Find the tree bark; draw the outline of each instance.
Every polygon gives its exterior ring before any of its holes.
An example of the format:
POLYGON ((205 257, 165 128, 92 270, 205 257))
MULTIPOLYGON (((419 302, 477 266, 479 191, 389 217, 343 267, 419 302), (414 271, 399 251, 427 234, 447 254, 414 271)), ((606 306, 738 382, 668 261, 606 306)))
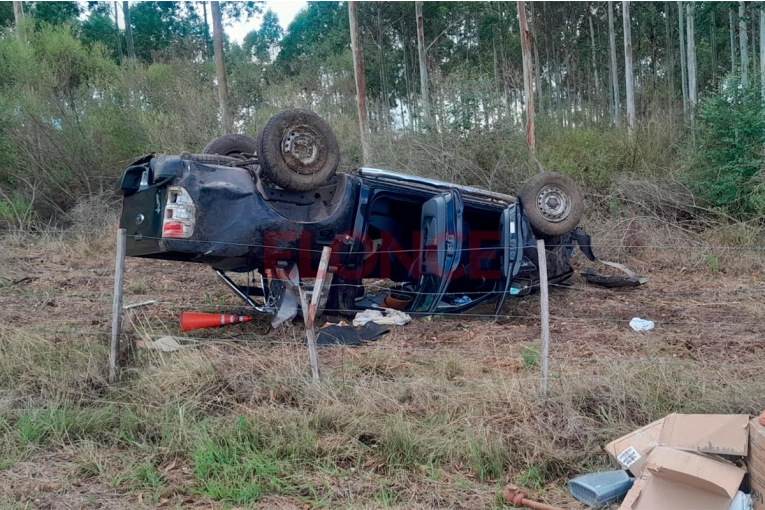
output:
POLYGON ((530 6, 531 10, 531 34, 533 43, 534 55, 534 60, 533 65, 534 69, 539 112, 541 116, 545 115, 540 69, 538 45, 537 43, 536 18, 534 12, 534 2, 531 2, 530 6))
POLYGON ((688 49, 687 53, 688 63, 688 91, 690 111, 692 117, 697 103, 698 90, 697 83, 697 64, 695 44, 694 13, 694 2, 689 2, 686 4, 687 12, 687 39, 688 49))
POLYGON ((17 39, 22 40, 24 39, 21 26, 24 15, 23 12, 23 5, 21 1, 13 1, 13 5, 15 26, 16 35, 17 39))
POLYGON ((631 34, 631 24, 629 10, 629 1, 622 1, 622 10, 624 37, 625 65, 626 96, 628 123, 628 132, 630 137, 633 136, 636 125, 636 115, 634 97, 634 81, 631 34))
POLYGON ((128 57, 131 61, 135 59, 134 41, 133 38, 132 23, 130 14, 129 3, 128 1, 123 1, 123 12, 125 24, 125 28, 127 40, 127 47, 128 57))
POLYGON ((416 15, 416 21, 419 59, 421 90, 421 97, 426 128, 432 126, 432 120, 429 96, 428 76, 426 50, 424 39, 424 32, 422 8, 422 1, 415 1, 416 15))
POLYGON ((552 46, 552 37, 549 30, 547 28, 549 20, 548 15, 547 6, 549 2, 542 2, 543 7, 543 11, 542 15, 544 20, 545 56, 545 67, 548 71, 547 76, 548 87, 547 85, 548 92, 546 104, 551 113, 555 113, 554 100, 554 94, 551 76, 551 62, 550 53, 552 46))
POLYGON ((118 2, 114 0, 114 17, 115 39, 116 45, 118 52, 119 63, 122 64, 123 62, 123 55, 121 41, 120 33, 118 23, 118 2))
POLYGON ((518 13, 520 29, 524 82, 524 98, 526 109, 526 134, 527 142, 530 152, 530 158, 534 156, 535 150, 534 106, 533 80, 533 74, 531 54, 531 38, 525 12, 525 2, 522 0, 518 0, 518 13))
POLYGON ((363 60, 363 56, 357 18, 357 1, 348 1, 350 33, 353 58, 357 100, 357 108, 362 149, 363 166, 369 165, 371 161, 371 149, 370 151, 366 105, 366 89, 363 60))
POLYGON ((760 59, 761 97, 764 104, 765 102, 765 10, 761 5, 760 9, 759 30, 759 41, 760 59))
POLYGON ((683 101, 683 108, 684 116, 687 121, 688 109, 688 77, 685 40, 684 33, 685 35, 684 11, 682 2, 678 2, 679 41, 680 45, 681 69, 681 81, 683 101))
POLYGON ((671 13, 670 2, 665 2, 665 33, 668 61, 668 70, 667 74, 668 80, 668 94, 670 105, 670 121, 673 125, 674 107, 674 64, 675 66, 671 30, 671 20, 670 22, 671 13))
POLYGON ((712 86, 716 88, 717 78, 717 53, 715 31, 716 33, 716 18, 714 9, 713 7, 711 11, 710 30, 711 58, 712 70, 712 86))
POLYGON ((385 62, 385 58, 382 23, 382 2, 376 2, 377 12, 376 22, 378 34, 377 35, 378 54, 379 64, 381 105, 382 115, 379 120, 382 128, 388 128, 390 115, 390 103, 388 91, 387 76, 387 72, 385 62))
POLYGON ((207 7, 208 2, 202 1, 203 14, 204 20, 204 31, 205 53, 205 57, 208 61, 210 58, 210 33, 208 20, 207 7))
POLYGON ((591 9, 588 8, 589 27, 590 31, 591 46, 592 68, 594 76, 595 87, 596 97, 600 98, 600 86, 598 73, 596 59, 596 52, 595 37, 594 28, 591 9))
MULTIPOLYGON (((499 76, 499 66, 497 49, 496 40, 496 34, 493 38, 493 67, 494 79, 496 91, 497 99, 501 98, 501 88, 499 76)), ((502 117, 501 112, 501 108, 497 108, 498 115, 496 119, 501 120, 502 117)))
POLYGON ((616 50, 616 43, 614 25, 614 20, 613 1, 608 1, 609 34, 611 63, 611 72, 613 100, 612 122, 618 127, 621 123, 620 105, 619 103, 620 97, 618 77, 618 70, 616 50))
MULTIPOLYGON (((404 70, 403 74, 405 87, 406 115, 408 117, 409 129, 413 129, 411 106, 410 100, 411 96, 411 87, 409 77, 409 69, 410 69, 407 57, 407 49, 406 42, 402 41, 402 49, 404 66, 404 70)), ((404 116, 402 110, 402 124, 404 121, 404 116)), ((404 122, 404 128, 406 131, 406 125, 404 122)), ((404 33, 403 26, 402 27, 402 33, 404 33)))
POLYGON ((757 73, 757 65, 756 40, 757 32, 755 20, 755 16, 752 14, 751 35, 751 63, 752 61, 751 68, 752 74, 754 77, 757 73))
POLYGON ((228 100, 227 78, 224 59, 223 48, 223 33, 220 6, 218 1, 212 1, 210 5, 213 24, 213 33, 214 55, 216 66, 216 73, 218 84, 218 91, 221 116, 221 126, 223 134, 230 134, 233 130, 233 121, 229 107, 228 100))
POLYGON ((730 34, 731 70, 731 74, 735 76, 736 72, 735 38, 735 31, 734 12, 731 7, 729 10, 729 30, 730 34))
POLYGON ((748 44, 747 29, 745 15, 745 2, 741 1, 739 4, 739 34, 741 65, 741 82, 744 88, 748 86, 748 68, 749 64, 748 59, 748 44))

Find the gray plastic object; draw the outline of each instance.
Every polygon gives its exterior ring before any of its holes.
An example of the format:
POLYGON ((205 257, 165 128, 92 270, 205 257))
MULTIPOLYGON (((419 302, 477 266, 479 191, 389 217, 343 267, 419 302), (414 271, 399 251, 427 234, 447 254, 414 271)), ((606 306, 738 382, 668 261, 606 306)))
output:
POLYGON ((632 486, 633 480, 626 471, 620 470, 594 473, 580 476, 567 482, 570 494, 576 499, 592 507, 601 507, 620 499, 627 493, 632 486))

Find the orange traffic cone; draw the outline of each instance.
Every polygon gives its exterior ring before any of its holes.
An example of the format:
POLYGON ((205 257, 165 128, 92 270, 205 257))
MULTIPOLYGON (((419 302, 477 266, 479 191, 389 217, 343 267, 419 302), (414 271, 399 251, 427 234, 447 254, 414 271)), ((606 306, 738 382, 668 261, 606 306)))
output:
POLYGON ((201 313, 187 312, 182 312, 180 319, 181 330, 184 332, 192 330, 246 322, 251 320, 250 316, 201 313))

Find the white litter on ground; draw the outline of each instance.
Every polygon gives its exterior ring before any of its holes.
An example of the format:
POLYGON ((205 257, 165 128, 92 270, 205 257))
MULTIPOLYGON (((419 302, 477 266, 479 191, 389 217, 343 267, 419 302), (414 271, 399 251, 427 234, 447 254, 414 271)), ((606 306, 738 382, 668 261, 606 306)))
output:
POLYGON ((353 321, 353 327, 359 327, 363 326, 369 322, 374 322, 381 325, 404 325, 411 321, 411 317, 407 314, 403 312, 388 308, 384 309, 385 315, 379 310, 374 310, 370 309, 357 313, 353 321))
POLYGON ((648 331, 653 330, 655 325, 653 321, 648 320, 635 317, 631 320, 629 324, 631 328, 635 331, 648 331))

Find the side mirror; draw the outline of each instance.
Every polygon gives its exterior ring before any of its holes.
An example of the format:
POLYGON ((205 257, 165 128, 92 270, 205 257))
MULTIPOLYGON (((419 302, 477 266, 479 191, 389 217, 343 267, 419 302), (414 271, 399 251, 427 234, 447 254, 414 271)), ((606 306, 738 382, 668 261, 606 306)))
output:
POLYGON ((154 157, 153 153, 143 157, 136 161, 124 171, 122 176, 118 184, 118 192, 122 193, 125 197, 132 195, 146 188, 151 184, 152 178, 152 171, 149 164, 150 160, 154 157))

